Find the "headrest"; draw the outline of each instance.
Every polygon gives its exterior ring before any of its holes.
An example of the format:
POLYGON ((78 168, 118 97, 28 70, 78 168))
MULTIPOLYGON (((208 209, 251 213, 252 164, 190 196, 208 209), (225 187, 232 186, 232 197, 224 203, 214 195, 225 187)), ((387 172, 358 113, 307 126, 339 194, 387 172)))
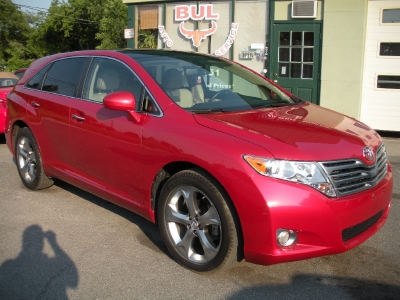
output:
POLYGON ((118 88, 119 86, 119 77, 118 72, 114 69, 100 69, 96 84, 96 88, 102 90, 114 90, 118 88))
POLYGON ((10 86, 14 85, 14 82, 12 80, 8 79, 7 80, 3 80, 2 85, 3 86, 10 86))
POLYGON ((169 69, 164 73, 162 83, 163 87, 167 89, 178 89, 182 87, 183 81, 183 77, 181 72, 177 69, 169 69))

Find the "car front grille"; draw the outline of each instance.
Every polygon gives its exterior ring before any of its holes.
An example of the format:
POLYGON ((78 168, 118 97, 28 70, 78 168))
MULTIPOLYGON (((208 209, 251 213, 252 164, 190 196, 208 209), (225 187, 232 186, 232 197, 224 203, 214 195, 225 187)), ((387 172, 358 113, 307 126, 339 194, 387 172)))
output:
POLYGON ((330 178, 332 184, 333 184, 338 196, 343 196, 352 194, 369 189, 375 186, 383 179, 387 172, 387 157, 384 144, 382 144, 377 151, 376 156, 376 161, 374 165, 370 166, 367 165, 358 159, 352 159, 322 162, 321 164, 330 178))
POLYGON ((365 231, 375 224, 379 219, 382 215, 384 211, 382 209, 380 212, 368 219, 356 225, 343 230, 342 233, 342 238, 343 242, 345 242, 357 236, 365 231))

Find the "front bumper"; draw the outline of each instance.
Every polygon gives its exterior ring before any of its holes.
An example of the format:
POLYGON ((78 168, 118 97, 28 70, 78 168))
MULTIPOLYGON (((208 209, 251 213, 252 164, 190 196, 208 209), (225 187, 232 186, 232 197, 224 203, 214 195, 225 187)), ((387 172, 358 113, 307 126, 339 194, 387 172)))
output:
POLYGON ((228 187, 232 191, 231 195, 235 195, 232 199, 238 211, 243 231, 245 261, 265 265, 305 259, 344 252, 351 249, 360 244, 376 233, 383 225, 388 217, 392 195, 393 181, 390 164, 387 173, 381 182, 373 188, 353 195, 337 198, 329 198, 310 187, 300 184, 272 179, 259 175, 255 175, 251 178, 240 183, 237 182, 228 187), (277 229, 287 229, 294 230, 297 234, 298 239, 296 244, 286 247, 277 245, 276 233, 277 229))

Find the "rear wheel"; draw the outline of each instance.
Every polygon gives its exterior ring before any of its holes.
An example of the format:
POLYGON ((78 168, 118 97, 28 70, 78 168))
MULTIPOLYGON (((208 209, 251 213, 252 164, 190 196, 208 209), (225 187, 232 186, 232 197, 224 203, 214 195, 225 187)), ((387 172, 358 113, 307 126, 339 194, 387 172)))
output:
POLYGON ((27 128, 22 128, 18 133, 16 139, 15 148, 16 162, 19 175, 22 181, 26 187, 33 190, 37 190, 47 188, 53 185, 53 180, 47 177, 43 169, 42 161, 38 146, 36 141, 31 131, 27 128))
POLYGON ((238 260, 238 252, 239 238, 237 221, 234 214, 228 205, 229 198, 215 179, 199 169, 181 171, 170 178, 166 183, 161 193, 158 208, 158 219, 160 230, 167 247, 175 259, 184 266, 192 270, 200 272, 227 269, 238 260))

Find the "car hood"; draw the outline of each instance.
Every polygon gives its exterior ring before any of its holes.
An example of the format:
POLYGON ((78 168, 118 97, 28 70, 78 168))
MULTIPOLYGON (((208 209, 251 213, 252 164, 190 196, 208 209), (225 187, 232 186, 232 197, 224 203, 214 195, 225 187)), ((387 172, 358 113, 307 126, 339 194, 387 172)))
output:
POLYGON ((310 103, 300 105, 227 113, 201 114, 194 115, 195 120, 200 124, 209 128, 246 140, 263 148, 276 158, 283 159, 320 161, 353 158, 359 158, 368 164, 372 164, 363 158, 362 151, 363 146, 370 146, 375 152, 382 142, 381 138, 375 131, 364 124, 354 119, 310 103))

